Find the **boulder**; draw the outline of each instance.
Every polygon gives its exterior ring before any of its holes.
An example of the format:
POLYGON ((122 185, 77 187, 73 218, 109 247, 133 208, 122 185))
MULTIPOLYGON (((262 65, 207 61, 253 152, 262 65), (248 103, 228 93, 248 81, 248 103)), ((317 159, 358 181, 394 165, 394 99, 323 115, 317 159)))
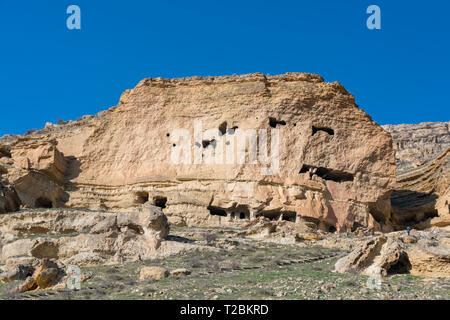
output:
POLYGON ((337 261, 335 265, 335 271, 341 273, 359 273, 367 275, 379 275, 386 276, 392 267, 399 263, 404 263, 405 256, 402 248, 398 240, 391 237, 382 236, 378 236, 365 241, 355 248, 351 253, 337 261))
POLYGON ((146 267, 142 267, 140 271, 139 280, 158 280, 169 277, 169 273, 168 270, 162 267, 159 267, 155 266, 151 267, 145 266, 146 267))
POLYGON ((42 259, 39 264, 36 268, 31 276, 27 277, 25 281, 19 286, 15 289, 19 292, 24 292, 34 290, 39 290, 49 288, 57 284, 65 275, 64 270, 60 268, 56 262, 48 259, 42 259))
POLYGON ((189 270, 185 268, 180 268, 170 271, 170 275, 175 276, 186 276, 191 274, 192 272, 189 270))

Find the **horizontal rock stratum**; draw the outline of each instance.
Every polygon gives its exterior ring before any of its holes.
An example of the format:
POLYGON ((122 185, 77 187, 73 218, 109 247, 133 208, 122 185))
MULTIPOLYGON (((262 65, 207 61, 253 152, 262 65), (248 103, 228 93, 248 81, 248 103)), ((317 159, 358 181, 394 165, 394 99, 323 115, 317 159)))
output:
POLYGON ((338 82, 325 83, 319 75, 303 73, 290 73, 274 76, 257 73, 239 76, 195 77, 176 79, 146 78, 134 88, 123 93, 117 106, 93 116, 61 125, 49 125, 44 129, 23 136, 2 138, 6 149, 3 161, 3 191, 9 194, 9 206, 15 206, 14 183, 7 178, 19 166, 43 177, 21 178, 22 184, 16 193, 22 206, 52 206, 115 210, 126 210, 147 202, 162 207, 170 222, 177 224, 200 225, 217 225, 240 219, 249 219, 262 215, 270 218, 314 222, 322 229, 345 231, 359 227, 390 228, 390 193, 395 183, 395 160, 391 136, 356 105, 354 97, 338 82), (33 183, 45 176, 49 180, 44 191, 27 187, 27 179, 33 183), (243 149, 237 140, 246 134, 251 137, 243 149), (40 158, 36 150, 37 146, 48 155, 40 158), (28 188, 33 192, 32 197, 27 192, 28 188))

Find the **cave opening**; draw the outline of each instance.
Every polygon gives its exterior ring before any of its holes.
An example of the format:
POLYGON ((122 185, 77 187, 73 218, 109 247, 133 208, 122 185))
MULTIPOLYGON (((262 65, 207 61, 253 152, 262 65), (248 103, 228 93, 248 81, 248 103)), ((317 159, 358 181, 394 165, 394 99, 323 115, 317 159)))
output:
POLYGON ((387 270, 388 275, 409 273, 412 267, 408 256, 406 252, 402 252, 397 262, 393 265, 387 270))
POLYGON ((281 213, 279 209, 277 210, 268 210, 259 212, 256 216, 257 217, 262 216, 272 221, 275 221, 280 219, 281 213))
POLYGON ((156 196, 154 197, 153 198, 153 202, 155 206, 162 208, 166 208, 167 198, 168 197, 160 196, 156 196))
POLYGON ((322 178, 326 180, 329 180, 337 182, 342 182, 353 181, 354 179, 354 175, 348 172, 343 171, 339 170, 331 169, 323 167, 319 167, 307 165, 304 164, 301 169, 299 173, 304 173, 311 172, 322 178))
POLYGON ((328 232, 333 233, 335 233, 337 230, 335 226, 329 226, 328 228, 328 232))
POLYGON ((270 127, 275 128, 276 128, 277 125, 281 125, 285 126, 286 124, 287 123, 283 120, 277 120, 277 119, 273 117, 269 117, 269 123, 270 127))
POLYGON ((203 148, 207 148, 210 145, 212 145, 215 149, 216 145, 215 139, 210 139, 212 140, 202 140, 202 144, 203 148))
POLYGON ((332 136, 334 136, 334 130, 330 128, 324 127, 320 127, 312 126, 312 136, 314 136, 318 131, 322 131, 327 133, 328 134, 332 136))
POLYGON ((295 222, 296 220, 296 215, 297 215, 295 211, 286 211, 282 213, 282 220, 287 221, 295 222))
POLYGON ((210 206, 206 209, 208 209, 211 215, 215 215, 222 216, 226 217, 227 215, 226 211, 218 207, 212 206, 210 206))
POLYGON ((39 197, 35 202, 35 207, 38 208, 53 208, 53 204, 52 201, 45 197, 39 197))
POLYGON ((225 135, 227 131, 227 122, 225 121, 221 123, 218 129, 219 129, 220 133, 223 135, 225 135))
POLYGON ((140 204, 144 204, 144 203, 148 202, 149 198, 149 193, 147 192, 137 192, 136 195, 136 203, 140 204))

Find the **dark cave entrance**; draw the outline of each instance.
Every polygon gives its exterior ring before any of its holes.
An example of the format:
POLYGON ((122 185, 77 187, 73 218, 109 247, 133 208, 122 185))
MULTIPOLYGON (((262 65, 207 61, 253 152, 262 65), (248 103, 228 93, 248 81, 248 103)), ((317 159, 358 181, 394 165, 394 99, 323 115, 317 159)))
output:
POLYGON ((45 197, 39 197, 35 202, 35 207, 38 208, 53 208, 53 204, 52 201, 45 197))
POLYGON ((156 196, 154 197, 153 198, 153 202, 155 206, 162 208, 166 208, 167 198, 168 197, 160 196, 156 196))
POLYGON ((147 202, 148 202, 149 198, 149 193, 147 192, 140 192, 136 193, 136 198, 137 196, 136 202, 139 204, 143 204, 147 202))
POLYGON ((387 270, 388 275, 409 273, 412 267, 408 256, 406 252, 402 252, 397 262, 393 265, 387 270))
POLYGON ((227 214, 226 211, 218 207, 210 206, 207 209, 209 210, 211 215, 225 216, 226 218, 227 214))
POLYGON ((287 221, 295 222, 296 220, 296 215, 297 215, 295 211, 286 211, 282 213, 282 220, 287 221))

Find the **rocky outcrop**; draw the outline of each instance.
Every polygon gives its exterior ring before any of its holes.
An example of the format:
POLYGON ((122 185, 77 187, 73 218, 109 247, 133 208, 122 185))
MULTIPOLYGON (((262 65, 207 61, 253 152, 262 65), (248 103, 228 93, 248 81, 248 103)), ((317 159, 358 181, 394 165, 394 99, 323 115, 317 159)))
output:
POLYGON ((66 275, 64 269, 60 268, 56 262, 49 259, 42 259, 36 268, 30 276, 26 278, 24 282, 19 286, 15 289, 19 292, 25 292, 35 290, 40 290, 49 288, 54 286, 63 279, 64 276, 66 275))
POLYGON ((16 266, 25 262, 30 263, 39 259, 56 259, 67 265, 73 264, 86 265, 112 263, 124 260, 150 259, 156 256, 162 240, 167 237, 169 230, 167 219, 158 207, 147 205, 141 207, 139 211, 124 213, 84 212, 61 210, 35 211, 10 214, 0 217, 0 244, 2 244, 0 259, 0 263, 9 266, 16 266))
POLYGON ((390 270, 392 268, 399 262, 402 256, 402 248, 398 241, 397 241, 391 237, 379 236, 365 241, 348 255, 338 260, 335 265, 335 270, 341 273, 352 272, 361 273, 367 275, 381 275, 386 276, 390 270))
POLYGON ((397 171, 400 173, 416 168, 437 157, 450 147, 450 122, 424 122, 426 123, 412 124, 388 125, 381 126, 392 135, 396 152, 397 171))
POLYGON ((434 277, 450 277, 450 235, 448 231, 435 229, 430 231, 419 231, 413 230, 410 237, 404 232, 396 232, 380 236, 379 235, 371 237, 357 245, 350 253, 337 261, 335 265, 335 271, 342 273, 359 273, 371 276, 386 276, 391 274, 404 273, 408 273, 419 276, 434 277))
POLYGON ((49 208, 62 206, 66 200, 63 188, 63 182, 66 170, 67 162, 64 156, 58 150, 56 146, 56 142, 52 140, 46 141, 47 140, 19 138, 13 143, 7 146, 0 146, 0 164, 0 212, 6 212, 15 211, 21 208, 33 208, 40 207, 49 208))
MULTIPOLYGON (((199 77, 176 79, 149 78, 141 81, 134 89, 125 91, 116 106, 95 116, 60 125, 48 125, 42 130, 30 133, 25 137, 34 141, 56 141, 67 162, 67 168, 64 175, 65 206, 95 209, 126 210, 147 202, 162 207, 170 220, 179 225, 221 225, 263 216, 272 219, 296 220, 300 217, 308 219, 323 230, 351 230, 361 226, 389 230, 390 220, 390 193, 395 181, 395 161, 391 137, 355 104, 354 98, 338 82, 326 83, 319 75, 302 73, 268 76, 259 73, 239 76, 199 77), (247 144, 238 138, 247 136, 247 144)), ((20 145, 15 136, 3 137, 2 142, 13 148, 20 145)), ((61 170, 56 168, 45 170, 55 178, 61 170)), ((63 197, 56 197, 56 191, 50 191, 55 195, 49 198, 55 205, 63 197)), ((27 201, 23 193, 18 192, 27 201)))
POLYGON ((392 204, 392 219, 395 226, 400 229, 409 226, 421 229, 435 226, 440 227, 445 227, 450 225, 450 147, 447 150, 434 159, 417 168, 398 175, 396 189, 392 194, 391 198, 392 204))

